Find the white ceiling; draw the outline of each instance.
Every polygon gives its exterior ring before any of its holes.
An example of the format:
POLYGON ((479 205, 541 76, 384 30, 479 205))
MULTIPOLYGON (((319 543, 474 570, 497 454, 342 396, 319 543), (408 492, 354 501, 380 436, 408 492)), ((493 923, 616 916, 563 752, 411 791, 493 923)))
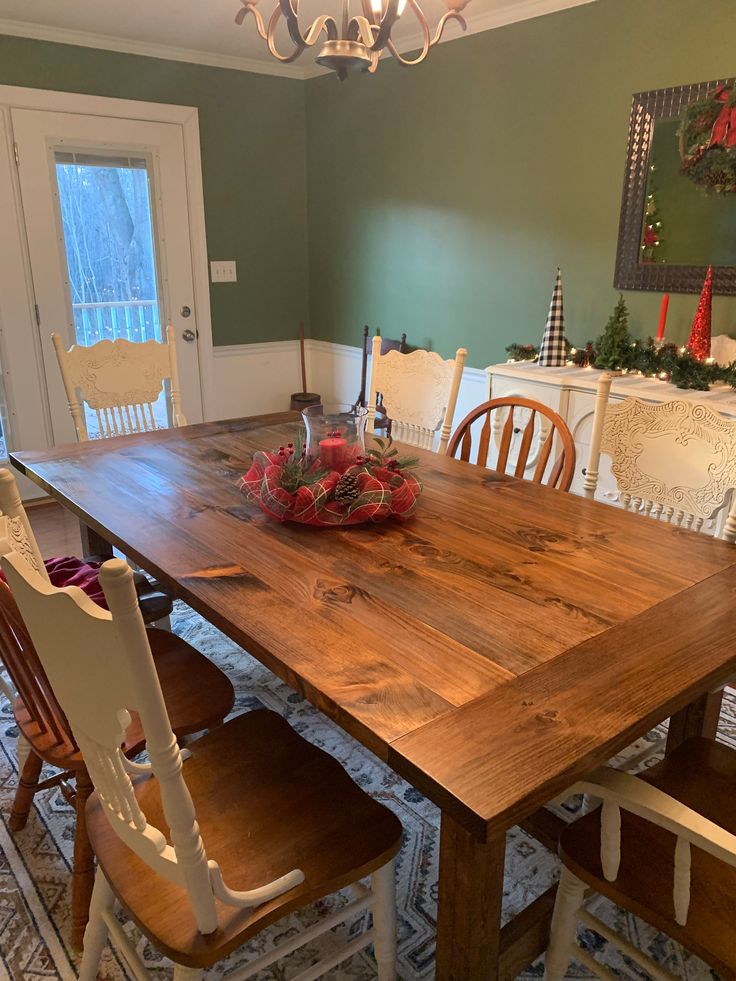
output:
MULTIPOLYGON (((318 73, 313 52, 306 50, 295 65, 282 66, 271 57, 255 30, 253 19, 248 17, 240 28, 233 23, 241 0, 90 0, 0 0, 0 34, 18 35, 233 68, 303 77, 318 73)), ((481 31, 586 3, 593 0, 471 0, 465 12, 469 32, 481 31)), ((417 26, 408 9, 395 32, 401 49, 407 50, 417 42, 417 26)), ((339 0, 301 0, 300 6, 306 20, 321 12, 339 12, 339 0)), ((420 0, 432 28, 446 7, 442 0, 420 0)), ((450 22, 445 32, 445 40, 462 34, 458 25, 450 22)), ((261 0, 261 9, 266 19, 275 5, 274 0, 261 0)), ((284 51, 289 51, 288 37, 284 36, 281 46, 284 51)), ((353 0, 356 10, 361 6, 353 0)))

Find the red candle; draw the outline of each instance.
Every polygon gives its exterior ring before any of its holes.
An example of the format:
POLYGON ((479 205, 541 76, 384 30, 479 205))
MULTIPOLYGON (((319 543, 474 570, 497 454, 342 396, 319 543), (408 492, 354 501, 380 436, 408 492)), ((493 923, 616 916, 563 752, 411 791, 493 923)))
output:
POLYGON ((322 439, 319 444, 320 450, 320 460, 326 468, 339 471, 344 467, 345 463, 347 442, 344 438, 336 437, 322 439))
POLYGON ((669 294, 665 293, 662 298, 658 330, 656 340, 661 341, 664 339, 667 314, 669 301, 669 294))

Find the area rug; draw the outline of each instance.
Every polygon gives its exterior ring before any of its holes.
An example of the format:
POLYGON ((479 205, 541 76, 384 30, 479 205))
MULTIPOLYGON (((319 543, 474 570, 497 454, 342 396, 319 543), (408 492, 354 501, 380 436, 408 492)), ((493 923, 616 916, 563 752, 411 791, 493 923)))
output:
MULTIPOLYGON (((404 844, 398 860, 399 978, 403 981, 431 981, 434 975, 439 813, 431 803, 281 681, 186 606, 177 603, 173 629, 217 662, 232 678, 237 691, 236 713, 264 706, 283 714, 299 733, 337 758, 361 787, 391 808, 404 824, 404 844)), ((12 836, 6 826, 18 777, 15 754, 17 734, 8 703, 0 705, 0 981, 47 981, 75 979, 77 962, 70 948, 70 872, 73 838, 73 813, 57 789, 38 795, 26 830, 12 836)), ((557 876, 557 859, 533 839, 516 828, 508 835, 503 917, 509 918, 542 893, 557 876)), ((600 899, 590 909, 677 976, 690 981, 713 979, 714 973, 697 958, 629 914, 600 899)), ((208 981, 214 981, 343 902, 345 896, 336 896, 313 908, 279 923, 206 975, 208 981)), ((359 919, 258 976, 258 981, 288 981, 333 946, 364 927, 359 919)), ((642 971, 590 930, 580 934, 584 945, 621 978, 643 978, 642 971)), ((368 981, 376 976, 370 951, 364 951, 326 975, 332 981, 368 981)), ((171 965, 127 924, 127 928, 155 981, 171 978, 171 965)), ((100 981, 125 981, 129 977, 118 955, 108 950, 100 968, 100 981)), ((730 691, 725 703, 720 737, 736 747, 736 700, 730 691)), ((542 978, 542 959, 520 975, 526 981, 542 978)), ((582 981, 593 977, 584 967, 573 963, 568 976, 582 981)), ((580 805, 574 798, 562 807, 571 818, 580 805)))

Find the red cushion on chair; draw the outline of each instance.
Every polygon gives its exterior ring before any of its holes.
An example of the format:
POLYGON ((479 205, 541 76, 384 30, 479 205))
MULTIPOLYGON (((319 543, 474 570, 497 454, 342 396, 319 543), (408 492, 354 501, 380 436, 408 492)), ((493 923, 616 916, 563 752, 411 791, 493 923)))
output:
POLYGON ((43 561, 52 584, 56 587, 77 586, 83 590, 93 601, 103 608, 107 610, 107 602, 99 582, 99 571, 101 563, 95 562, 87 563, 75 556, 50 558, 43 561))

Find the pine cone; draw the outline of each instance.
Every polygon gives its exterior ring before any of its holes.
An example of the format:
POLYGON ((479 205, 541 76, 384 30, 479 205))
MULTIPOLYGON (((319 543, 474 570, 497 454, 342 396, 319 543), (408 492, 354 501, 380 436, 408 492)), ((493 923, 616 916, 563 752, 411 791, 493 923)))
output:
POLYGON ((335 487, 335 500, 341 504, 348 505, 354 502, 360 496, 360 489, 357 476, 355 474, 345 473, 340 478, 335 487))

